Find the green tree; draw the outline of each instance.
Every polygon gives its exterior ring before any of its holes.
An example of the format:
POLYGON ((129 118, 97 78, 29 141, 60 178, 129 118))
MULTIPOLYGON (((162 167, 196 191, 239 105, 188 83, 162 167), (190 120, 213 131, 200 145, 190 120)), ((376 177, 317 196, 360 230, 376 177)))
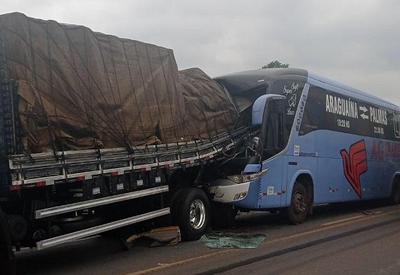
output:
POLYGON ((262 69, 271 68, 288 68, 289 66, 289 64, 281 63, 280 61, 276 60, 269 63, 270 64, 264 65, 262 67, 262 69))

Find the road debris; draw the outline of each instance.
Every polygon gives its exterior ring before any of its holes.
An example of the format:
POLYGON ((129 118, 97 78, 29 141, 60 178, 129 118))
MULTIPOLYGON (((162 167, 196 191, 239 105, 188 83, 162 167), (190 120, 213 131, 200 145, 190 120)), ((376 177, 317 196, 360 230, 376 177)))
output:
POLYGON ((138 234, 135 234, 126 239, 124 243, 127 249, 131 248, 133 246, 134 242, 140 239, 145 239, 150 240, 150 247, 169 246, 177 245, 181 240, 181 234, 178 226, 169 226, 167 227, 162 227, 138 234))
POLYGON ((204 235, 201 239, 201 241, 204 242, 207 247, 212 248, 257 248, 265 239, 267 235, 261 234, 235 233, 215 232, 204 235))

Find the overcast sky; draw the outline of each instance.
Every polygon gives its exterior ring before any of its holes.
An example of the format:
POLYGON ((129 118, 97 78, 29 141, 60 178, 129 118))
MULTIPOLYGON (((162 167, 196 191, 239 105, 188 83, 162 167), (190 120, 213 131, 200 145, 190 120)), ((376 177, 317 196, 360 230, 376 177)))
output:
POLYGON ((179 68, 199 67, 213 77, 231 72, 258 68, 276 59, 289 64, 293 67, 307 68, 311 71, 385 98, 400 105, 400 93, 399 89, 400 75, 400 1, 396 0, 309 0, 286 1, 250 0, 203 0, 199 1, 183 0, 125 0, 87 0, 1 0, 0 13, 19 11, 33 17, 56 20, 60 22, 86 25, 93 30, 151 43, 174 49, 179 68))

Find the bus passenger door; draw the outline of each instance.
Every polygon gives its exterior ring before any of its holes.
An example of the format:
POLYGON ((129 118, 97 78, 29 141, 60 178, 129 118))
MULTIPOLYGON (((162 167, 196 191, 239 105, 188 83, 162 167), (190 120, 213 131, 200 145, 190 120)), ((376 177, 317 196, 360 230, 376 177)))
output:
POLYGON ((286 156, 282 151, 286 146, 288 138, 288 132, 285 126, 286 121, 285 112, 285 99, 273 99, 266 105, 263 122, 260 135, 262 150, 262 170, 266 171, 265 175, 261 178, 260 184, 258 208, 277 208, 281 206, 283 194, 282 190, 286 183, 286 156))

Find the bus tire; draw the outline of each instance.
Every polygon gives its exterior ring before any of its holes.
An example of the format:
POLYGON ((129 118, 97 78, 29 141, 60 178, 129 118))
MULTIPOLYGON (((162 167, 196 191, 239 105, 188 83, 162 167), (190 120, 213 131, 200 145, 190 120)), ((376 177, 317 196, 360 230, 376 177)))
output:
POLYGON ((0 208, 0 264, 1 274, 9 274, 11 275, 16 274, 16 268, 15 257, 12 248, 11 237, 8 228, 8 223, 6 217, 6 216, 2 210, 0 208))
POLYGON ((198 188, 185 188, 180 190, 173 202, 173 206, 172 213, 175 223, 179 226, 181 233, 182 240, 187 241, 197 240, 205 233, 208 228, 210 221, 210 203, 209 199, 204 191, 198 188))
POLYGON ((287 210, 288 219, 291 224, 299 224, 304 222, 309 214, 311 205, 310 200, 311 193, 310 195, 307 189, 302 183, 296 182, 293 188, 293 192, 292 193, 290 206, 287 210))

